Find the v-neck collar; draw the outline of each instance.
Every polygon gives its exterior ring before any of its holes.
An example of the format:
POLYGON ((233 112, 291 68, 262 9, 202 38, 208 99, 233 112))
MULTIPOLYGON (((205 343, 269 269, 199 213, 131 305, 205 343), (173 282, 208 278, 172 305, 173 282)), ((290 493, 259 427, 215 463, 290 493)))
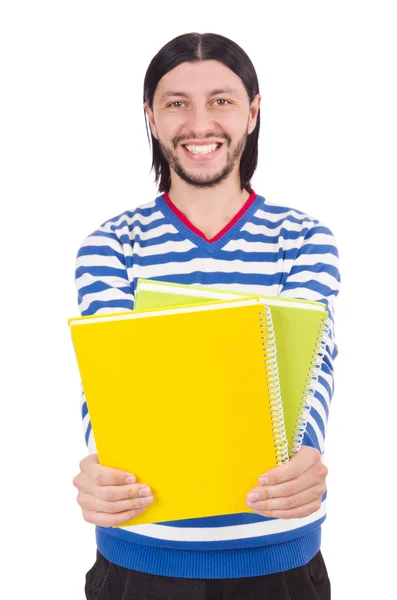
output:
POLYGON ((223 247, 233 236, 234 229, 243 225, 257 209, 257 205, 262 198, 252 191, 248 199, 235 216, 231 219, 227 225, 212 238, 208 239, 205 234, 192 224, 187 218, 174 204, 166 192, 159 197, 161 208, 169 219, 177 229, 179 231, 198 246, 206 250, 211 254, 215 251, 223 247))

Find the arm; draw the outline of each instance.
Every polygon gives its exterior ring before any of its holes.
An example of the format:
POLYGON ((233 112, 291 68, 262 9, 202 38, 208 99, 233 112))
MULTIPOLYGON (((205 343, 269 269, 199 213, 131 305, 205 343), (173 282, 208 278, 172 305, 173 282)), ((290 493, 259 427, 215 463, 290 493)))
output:
POLYGON ((247 505, 261 516, 287 519, 307 517, 317 511, 319 520, 323 515, 322 501, 326 490, 325 480, 329 469, 322 463, 326 427, 331 399, 334 391, 333 364, 338 352, 334 336, 334 300, 338 294, 340 285, 339 258, 334 236, 330 230, 319 222, 308 226, 303 232, 302 243, 298 250, 285 251, 286 259, 292 264, 281 289, 280 296, 325 302, 329 314, 330 326, 324 357, 318 379, 314 386, 312 405, 301 447, 290 461, 271 470, 259 477, 259 486, 252 489, 247 497, 247 505))
MULTIPOLYGON (((84 240, 77 254, 75 278, 78 295, 79 310, 82 316, 134 310, 134 298, 127 275, 127 269, 131 261, 131 247, 129 239, 124 247, 120 239, 112 229, 112 223, 106 223, 84 240)), ((138 482, 134 474, 110 468, 99 464, 96 447, 84 392, 82 386, 81 409, 86 442, 90 453, 80 463, 80 471, 72 482, 78 490, 77 500, 82 510, 83 517, 87 522, 104 527, 118 526, 142 513, 154 500, 150 487, 138 482)))
MULTIPOLYGON (((82 316, 95 314, 120 312, 134 309, 134 297, 128 280, 127 271, 128 250, 131 246, 126 247, 127 257, 125 254, 123 245, 117 235, 111 228, 111 224, 105 224, 84 239, 78 251, 76 259, 75 282, 78 294, 78 306, 82 316)), ((86 443, 90 454, 97 453, 95 441, 92 429, 83 387, 81 385, 81 400, 80 404, 83 427, 86 443)))
POLYGON ((291 255, 286 254, 291 263, 291 268, 281 289, 280 296, 318 301, 323 302, 329 314, 330 329, 328 335, 325 352, 317 382, 315 383, 311 409, 302 443, 305 446, 311 446, 323 453, 325 437, 330 405, 334 390, 334 361, 338 353, 338 349, 335 339, 334 316, 334 301, 339 292, 340 287, 339 256, 334 235, 324 224, 318 222, 305 228, 301 246, 291 255))

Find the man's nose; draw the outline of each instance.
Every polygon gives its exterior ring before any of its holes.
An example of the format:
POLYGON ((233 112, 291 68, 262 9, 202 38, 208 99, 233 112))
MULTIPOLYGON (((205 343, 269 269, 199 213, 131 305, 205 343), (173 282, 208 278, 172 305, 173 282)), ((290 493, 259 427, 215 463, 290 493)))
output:
POLYGON ((190 131, 194 131, 198 138, 204 135, 209 131, 213 130, 213 125, 214 119, 211 110, 208 106, 197 105, 193 107, 188 112, 188 127, 190 131))

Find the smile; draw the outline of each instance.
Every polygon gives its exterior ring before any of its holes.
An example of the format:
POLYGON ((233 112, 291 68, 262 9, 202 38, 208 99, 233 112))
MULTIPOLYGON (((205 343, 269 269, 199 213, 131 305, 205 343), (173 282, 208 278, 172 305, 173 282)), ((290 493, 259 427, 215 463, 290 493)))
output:
POLYGON ((208 160, 213 158, 218 155, 223 144, 219 143, 216 143, 208 145, 191 145, 187 144, 182 146, 185 154, 190 158, 194 160, 208 160))
POLYGON ((206 145, 186 145, 184 146, 189 152, 197 154, 207 154, 216 150, 220 147, 221 143, 214 143, 216 144, 206 145))

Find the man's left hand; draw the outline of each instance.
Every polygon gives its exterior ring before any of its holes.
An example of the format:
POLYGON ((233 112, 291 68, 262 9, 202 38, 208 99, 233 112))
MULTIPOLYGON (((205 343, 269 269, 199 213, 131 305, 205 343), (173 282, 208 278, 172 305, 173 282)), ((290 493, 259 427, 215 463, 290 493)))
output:
POLYGON ((318 510, 321 506, 322 497, 327 488, 325 482, 328 471, 327 467, 321 462, 321 454, 317 449, 307 446, 302 446, 299 450, 288 462, 278 466, 261 475, 259 479, 260 486, 253 488, 250 492, 258 495, 256 500, 252 501, 247 497, 247 506, 259 515, 269 517, 287 519, 306 517, 318 510), (262 477, 268 478, 268 483, 262 483, 262 477))

